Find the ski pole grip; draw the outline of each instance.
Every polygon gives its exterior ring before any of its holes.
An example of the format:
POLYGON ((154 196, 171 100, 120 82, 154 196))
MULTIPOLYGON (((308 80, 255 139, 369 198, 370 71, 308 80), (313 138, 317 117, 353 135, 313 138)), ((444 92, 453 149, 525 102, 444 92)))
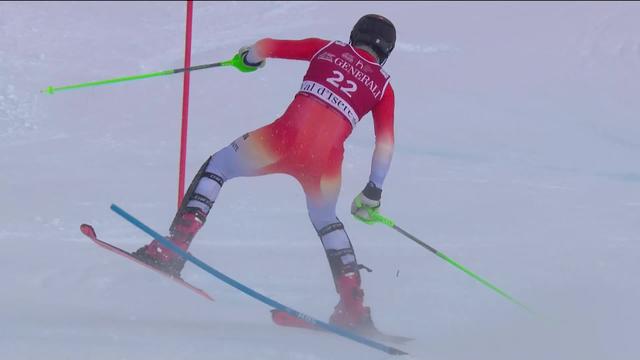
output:
POLYGON ((375 212, 371 215, 372 217, 372 219, 376 222, 378 222, 388 226, 392 228, 395 226, 395 222, 394 221, 390 219, 385 217, 377 212, 375 212))

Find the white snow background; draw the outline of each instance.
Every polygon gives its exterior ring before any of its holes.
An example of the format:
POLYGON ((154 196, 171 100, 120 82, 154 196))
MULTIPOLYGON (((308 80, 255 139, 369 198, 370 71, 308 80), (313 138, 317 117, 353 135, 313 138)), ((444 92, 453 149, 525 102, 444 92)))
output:
MULTIPOLYGON (((640 2, 455 3, 349 2, 195 2, 192 64, 226 60, 239 48, 263 37, 347 39, 352 25, 362 14, 378 12, 395 21, 399 44, 386 65, 396 92, 396 153, 384 187, 382 211, 402 227, 531 306, 540 315, 531 316, 388 227, 359 224, 347 213, 351 201, 367 182, 373 143, 372 121, 367 115, 347 142, 339 213, 355 246, 359 261, 375 270, 364 276, 365 299, 380 330, 417 338, 403 348, 415 359, 639 359, 640 286, 640 2)), ((390 356, 333 335, 278 327, 272 324, 268 308, 188 264, 183 277, 213 294, 217 301, 211 304, 158 275, 96 247, 78 231, 80 223, 92 223, 102 238, 132 251, 150 239, 110 211, 113 202, 165 233, 175 211, 182 85, 180 75, 43 95, 42 88, 183 67, 185 2, 0 2, 0 359, 386 359, 390 356)), ((327 319, 337 301, 323 249, 307 217, 302 190, 292 178, 277 175, 229 181, 190 251, 243 283, 316 318, 327 319)), ((303 62, 268 59, 267 66, 252 75, 221 67, 192 73, 187 183, 209 155, 245 132, 267 124, 280 115, 295 94, 307 65, 303 62)))

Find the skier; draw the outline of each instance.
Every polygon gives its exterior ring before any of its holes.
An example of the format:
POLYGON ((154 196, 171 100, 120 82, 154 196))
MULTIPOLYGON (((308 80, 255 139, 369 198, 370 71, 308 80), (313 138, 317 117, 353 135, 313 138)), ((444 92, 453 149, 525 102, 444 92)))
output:
MULTIPOLYGON (((392 158, 394 139, 394 93, 389 83, 389 76, 382 69, 395 45, 396 34, 393 24, 383 16, 370 14, 359 19, 351 31, 349 43, 312 38, 301 40, 286 40, 262 39, 251 46, 241 48, 235 58, 246 73, 264 66, 267 58, 302 60, 310 62, 299 91, 283 115, 268 125, 243 135, 207 159, 194 178, 171 225, 168 239, 186 251, 195 235, 203 225, 224 183, 236 177, 280 173, 289 174, 299 181, 305 193, 309 217, 323 244, 340 300, 329 320, 333 324, 360 331, 374 328, 369 308, 363 305, 360 270, 367 267, 357 263, 353 247, 342 223, 336 216, 336 205, 341 183, 341 168, 343 156, 343 144, 355 126, 367 113, 372 112, 376 137, 369 181, 352 203, 351 213, 364 222, 371 221, 370 215, 380 207, 382 186, 392 158)), ((155 240, 133 253, 137 258, 171 275, 178 277, 186 261, 155 240)), ((280 322, 287 322, 286 313, 280 322)))

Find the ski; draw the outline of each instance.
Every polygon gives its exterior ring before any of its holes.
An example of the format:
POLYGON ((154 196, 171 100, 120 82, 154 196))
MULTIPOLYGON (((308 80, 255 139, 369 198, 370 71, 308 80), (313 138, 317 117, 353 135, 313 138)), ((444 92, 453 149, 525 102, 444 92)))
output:
POLYGON ((393 355, 408 355, 408 353, 394 347, 389 346, 383 343, 360 335, 328 323, 323 322, 300 312, 278 302, 256 291, 220 272, 191 254, 183 250, 121 208, 112 203, 111 209, 126 220, 158 241, 163 245, 169 249, 213 276, 251 297, 275 309, 286 312, 290 315, 308 323, 313 326, 335 334, 359 343, 374 349, 393 355))
MULTIPOLYGON (((287 327, 300 328, 317 331, 325 331, 321 328, 294 317, 283 311, 274 308, 271 312, 273 322, 280 326, 287 327)), ((356 332, 360 335, 375 339, 379 341, 395 343, 396 344, 405 344, 416 339, 403 336, 386 334, 374 328, 360 332, 356 332)))
POLYGON ((210 301, 215 301, 208 293, 201 289, 196 287, 179 277, 175 277, 165 273, 139 260, 130 253, 111 244, 101 240, 98 238, 94 229, 91 225, 83 224, 79 227, 82 233, 93 241, 98 246, 111 252, 133 261, 166 277, 210 301))

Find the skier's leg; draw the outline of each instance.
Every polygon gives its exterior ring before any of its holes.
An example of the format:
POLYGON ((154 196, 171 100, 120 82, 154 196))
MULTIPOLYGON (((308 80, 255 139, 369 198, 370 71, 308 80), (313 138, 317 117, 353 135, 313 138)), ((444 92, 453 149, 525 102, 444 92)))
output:
POLYGON ((171 228, 175 228, 180 217, 185 213, 195 213, 199 221, 204 223, 224 183, 232 178, 243 176, 256 176, 264 173, 264 167, 275 161, 276 157, 266 158, 255 149, 261 146, 256 142, 250 142, 251 132, 239 138, 207 159, 193 179, 182 201, 171 228))
MULTIPOLYGON (((267 167, 277 161, 278 157, 265 149, 261 141, 272 129, 268 126, 242 136, 217 152, 206 160, 192 181, 172 222, 168 238, 175 244, 186 251, 192 240, 203 225, 225 181, 242 176, 254 176, 267 173, 267 167)), ((175 276, 179 275, 186 261, 157 242, 159 241, 155 240, 134 253, 138 258, 175 276)))
POLYGON ((319 236, 326 253, 334 280, 336 280, 339 276, 350 273, 357 273, 360 267, 357 263, 353 247, 349 237, 345 230, 343 223, 337 217, 335 211, 336 202, 329 199, 322 200, 313 198, 307 194, 307 206, 310 219, 319 236))
POLYGON ((370 308, 363 305, 364 292, 361 288, 361 279, 359 270, 365 267, 357 262, 352 244, 346 232, 342 223, 336 216, 336 205, 340 187, 340 176, 339 171, 327 176, 321 177, 319 182, 302 182, 305 191, 309 216, 321 240, 326 253, 340 300, 331 316, 330 321, 341 326, 353 328, 360 330, 374 328, 370 313, 370 308))

